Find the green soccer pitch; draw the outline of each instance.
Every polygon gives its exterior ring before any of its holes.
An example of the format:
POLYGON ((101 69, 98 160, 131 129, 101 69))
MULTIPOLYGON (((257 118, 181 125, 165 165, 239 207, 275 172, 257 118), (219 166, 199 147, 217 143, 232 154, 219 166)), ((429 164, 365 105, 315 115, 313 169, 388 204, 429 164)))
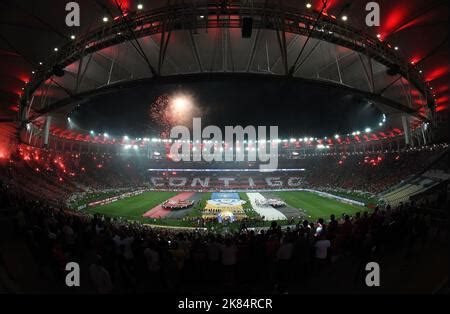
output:
POLYGON ((331 214, 334 214, 338 220, 342 214, 354 215, 357 212, 369 211, 367 207, 349 204, 333 199, 321 196, 313 192, 303 191, 284 191, 280 192, 272 192, 272 194, 286 202, 290 206, 296 208, 301 209, 314 220, 315 219, 322 218, 328 220, 331 214))
MULTIPOLYGON (((337 200, 321 196, 313 192, 303 191, 284 191, 280 192, 270 192, 270 194, 286 202, 288 206, 299 209, 308 216, 309 221, 313 221, 319 218, 329 219, 330 215, 334 214, 338 220, 344 214, 353 215, 357 212, 369 211, 368 207, 347 204, 337 200)), ((179 193, 177 192, 150 191, 111 203, 86 209, 87 212, 100 214, 113 217, 117 217, 144 222, 148 222, 148 219, 142 217, 143 214, 168 199, 179 193)), ((182 219, 165 219, 163 223, 179 225, 182 219), (181 220, 178 222, 171 220, 181 220)), ((189 214, 190 217, 196 217, 201 215, 198 208, 194 208, 189 214)), ((203 193, 202 198, 209 198, 210 193, 203 193)), ((241 192, 241 198, 245 193, 241 192)))
POLYGON ((142 215, 154 207, 162 203, 166 200, 178 194, 178 192, 149 191, 135 196, 130 197, 108 204, 93 207, 87 209, 88 212, 101 214, 107 216, 120 217, 142 221, 142 215))

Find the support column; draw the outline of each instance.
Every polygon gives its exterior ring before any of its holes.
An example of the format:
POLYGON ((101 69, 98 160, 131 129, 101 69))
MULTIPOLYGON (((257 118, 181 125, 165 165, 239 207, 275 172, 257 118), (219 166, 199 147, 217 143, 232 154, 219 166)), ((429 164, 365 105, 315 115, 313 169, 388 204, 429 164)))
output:
POLYGON ((44 146, 46 147, 48 146, 48 142, 49 134, 51 123, 52 117, 47 115, 46 120, 44 132, 44 146))
POLYGON ((427 138, 425 133, 426 131, 427 125, 425 124, 424 123, 421 127, 421 131, 423 140, 423 144, 426 145, 427 145, 427 138))
POLYGON ((408 118, 406 115, 402 115, 402 122, 404 134, 405 142, 405 144, 410 146, 413 147, 414 145, 413 141, 410 127, 409 123, 408 118))

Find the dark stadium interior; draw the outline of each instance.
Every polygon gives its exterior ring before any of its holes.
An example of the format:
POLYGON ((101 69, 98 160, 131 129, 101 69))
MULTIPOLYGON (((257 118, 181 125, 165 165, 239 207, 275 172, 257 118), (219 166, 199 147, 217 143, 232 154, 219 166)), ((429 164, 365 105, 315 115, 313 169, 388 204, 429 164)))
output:
POLYGON ((1 0, 0 7, 0 294, 119 294, 126 293, 211 295, 382 294, 448 294, 448 271, 449 157, 448 116, 450 79, 448 21, 448 0, 379 0, 380 25, 368 26, 365 0, 211 0, 79 0, 80 26, 68 26, 66 0, 1 0), (225 127, 248 126, 245 130, 226 136, 225 127), (370 265, 379 265, 381 274, 369 278, 370 265), (202 118, 200 130, 193 127, 194 118, 202 118), (273 138, 268 126, 277 128, 273 138))
POLYGON ((210 79, 206 82, 191 82, 160 86, 146 85, 123 90, 109 95, 95 98, 71 112, 70 116, 79 127, 86 130, 95 130, 120 135, 125 134, 136 137, 158 135, 154 122, 149 117, 149 107, 160 94, 175 94, 182 91, 192 96, 199 107, 200 115, 203 125, 216 125, 222 128, 232 121, 233 125, 279 125, 279 134, 287 138, 299 134, 321 136, 330 135, 322 126, 327 124, 329 133, 346 133, 352 130, 364 129, 367 125, 377 125, 383 113, 371 101, 361 96, 334 88, 284 80, 265 78, 249 78, 210 79), (123 103, 133 103, 133 110, 123 110, 123 103), (329 99, 333 99, 333 106, 329 105, 329 99))

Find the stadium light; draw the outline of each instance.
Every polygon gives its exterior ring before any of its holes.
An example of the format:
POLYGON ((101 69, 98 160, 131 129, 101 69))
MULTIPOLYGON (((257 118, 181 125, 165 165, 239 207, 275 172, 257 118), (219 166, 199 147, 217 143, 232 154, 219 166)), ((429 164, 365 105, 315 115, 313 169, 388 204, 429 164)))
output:
POLYGON ((142 10, 143 8, 143 4, 138 4, 137 7, 138 10, 142 10))
POLYGON ((394 47, 395 50, 399 50, 399 47, 397 46, 394 47))
POLYGON ((93 135, 94 135, 95 132, 92 130, 90 130, 90 134, 93 135))
POLYGON ((138 149, 138 145, 133 145, 133 149, 136 150, 138 149))
POLYGON ((381 122, 380 121, 379 126, 382 126, 384 124, 381 122))
POLYGON ((367 127, 366 129, 365 127, 365 132, 367 133, 371 132, 371 128, 367 127))
POLYGON ((107 138, 109 136, 108 133, 107 134, 106 132, 102 135, 107 138))
POLYGON ((75 35, 71 35, 70 37, 73 41, 74 40, 76 39, 75 35))
POLYGON ((337 134, 333 137, 336 139, 340 138, 339 137, 339 135, 337 134))
POLYGON ((56 46, 54 49, 55 53, 56 52, 59 50, 56 46))
POLYGON ((376 36, 379 40, 381 38, 381 34, 377 34, 376 36))
POLYGON ((108 22, 109 18, 108 20, 108 16, 107 18, 106 16, 102 18, 102 20, 104 23, 108 22))
POLYGON ((306 3, 306 8, 310 9, 312 7, 311 3, 306 3))
POLYGON ((348 20, 348 17, 345 15, 344 14, 341 18, 344 22, 348 20))

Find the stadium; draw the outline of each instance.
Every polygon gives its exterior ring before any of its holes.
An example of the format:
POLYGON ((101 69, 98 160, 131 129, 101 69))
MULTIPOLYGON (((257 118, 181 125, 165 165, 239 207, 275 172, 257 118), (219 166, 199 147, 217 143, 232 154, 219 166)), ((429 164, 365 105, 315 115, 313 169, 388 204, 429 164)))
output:
POLYGON ((131 0, 33 1, 1 1, 0 64, 0 201, 0 291, 4 293, 167 293, 216 294, 387 293, 448 293, 448 103, 449 91, 448 2, 400 0, 371 2, 335 0, 293 1, 288 0, 138 1, 131 0), (383 283, 366 279, 370 262, 379 266, 383 283), (68 285, 69 265, 75 264, 82 277, 68 285))

